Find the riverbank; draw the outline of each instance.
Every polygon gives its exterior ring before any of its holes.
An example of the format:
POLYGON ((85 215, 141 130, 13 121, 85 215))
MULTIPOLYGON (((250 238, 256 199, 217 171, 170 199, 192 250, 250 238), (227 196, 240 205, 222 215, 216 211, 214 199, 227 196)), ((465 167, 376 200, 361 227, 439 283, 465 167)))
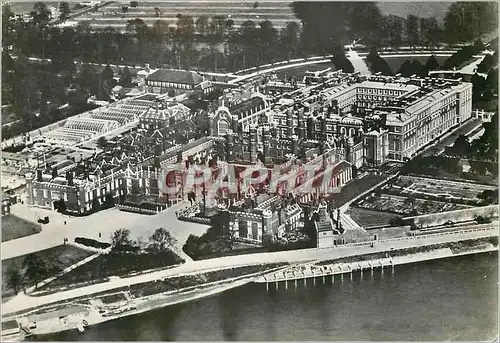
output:
POLYGON ((393 250, 383 253, 368 254, 347 258, 319 261, 311 263, 306 266, 293 266, 285 269, 279 273, 268 273, 256 279, 254 282, 263 283, 277 282, 302 279, 340 275, 356 271, 371 270, 380 268, 383 272, 384 268, 393 268, 397 265, 415 263, 480 253, 498 251, 498 239, 478 239, 416 248, 393 250))
MULTIPOLYGON (((122 309, 113 314, 104 316, 99 314, 98 310, 86 316, 86 325, 89 326, 158 309, 169 306, 211 296, 234 288, 242 286, 250 282, 263 282, 262 272, 256 274, 243 276, 219 281, 206 285, 200 285, 186 288, 173 292, 168 292, 160 294, 155 294, 141 298, 133 299, 133 306, 127 305, 127 309, 122 309)), ((467 255, 498 251, 498 247, 491 243, 487 244, 483 242, 476 246, 470 246, 468 250, 460 251, 449 248, 440 248, 424 252, 417 252, 406 255, 392 257, 393 265, 400 265, 467 255)), ((76 323, 71 327, 53 326, 42 331, 32 332, 37 335, 53 333, 77 328, 78 324, 76 323)), ((333 268, 335 274, 350 273, 346 265, 360 262, 352 261, 354 262, 336 264, 337 268, 333 268)), ((282 268, 276 268, 275 272, 286 269, 287 267, 282 268)), ((314 277, 323 276, 320 274, 315 274, 314 277)), ((315 261, 310 264, 314 265, 315 261)))

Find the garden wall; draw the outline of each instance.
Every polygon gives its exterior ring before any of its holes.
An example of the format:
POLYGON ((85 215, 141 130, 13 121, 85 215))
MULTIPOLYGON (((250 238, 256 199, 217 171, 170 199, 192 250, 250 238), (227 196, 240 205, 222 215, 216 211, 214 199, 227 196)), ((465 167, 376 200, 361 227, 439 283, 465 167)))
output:
POLYGON ((449 221, 456 222, 462 222, 474 220, 474 216, 498 217, 498 213, 499 205, 491 205, 489 206, 451 211, 442 213, 438 213, 425 215, 412 217, 408 217, 404 218, 404 219, 414 223, 417 226, 425 227, 439 225, 443 225, 449 221))

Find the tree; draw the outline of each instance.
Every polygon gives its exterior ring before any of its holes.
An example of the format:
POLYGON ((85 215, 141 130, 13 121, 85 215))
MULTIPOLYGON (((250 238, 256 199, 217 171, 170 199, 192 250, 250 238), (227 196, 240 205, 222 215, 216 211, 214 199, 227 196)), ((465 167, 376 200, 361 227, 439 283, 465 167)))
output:
POLYGON ((202 243, 200 237, 192 234, 190 234, 187 239, 185 244, 183 246, 182 250, 188 255, 194 259, 196 259, 200 254, 200 246, 202 243))
POLYGON ((455 142, 452 148, 451 147, 451 151, 454 155, 463 156, 468 156, 470 152, 470 144, 466 136, 462 135, 459 135, 455 141, 455 142))
POLYGON ((475 102, 480 101, 483 93, 486 88, 487 84, 487 81, 481 76, 476 73, 472 76, 471 81, 471 82, 473 86, 472 91, 473 91, 472 98, 473 102, 475 102))
POLYGON ((372 48, 370 53, 367 57, 366 60, 371 64, 370 66, 371 70, 375 73, 379 72, 387 76, 393 75, 392 71, 387 63, 383 58, 379 56, 376 50, 377 49, 372 48))
POLYGON ((439 70, 440 67, 435 55, 431 55, 428 59, 425 65, 425 67, 427 71, 435 70, 439 70))
POLYGON ((126 27, 125 28, 126 32, 130 34, 135 36, 139 43, 143 43, 146 39, 146 36, 148 32, 148 27, 142 19, 137 18, 132 20, 127 21, 126 27))
POLYGON ((123 70, 120 76, 120 84, 125 87, 127 87, 131 85, 132 83, 132 76, 130 71, 128 67, 126 66, 123 70))
POLYGON ((280 50, 286 54, 283 57, 289 60, 296 57, 299 46, 300 38, 300 25, 296 22, 289 22, 284 29, 282 29, 280 36, 280 42, 281 48, 280 50))
POLYGON ((207 15, 201 15, 196 21, 195 27, 196 25, 196 31, 202 36, 208 33, 209 23, 209 19, 207 15))
POLYGON ((70 12, 70 8, 68 2, 61 2, 59 5, 59 13, 60 11, 59 19, 62 21, 66 20, 70 12))
POLYGON ((39 28, 46 28, 50 20, 51 14, 47 7, 47 5, 43 2, 36 2, 33 7, 33 11, 30 13, 33 19, 33 23, 39 28))
POLYGON ((158 228, 155 231, 149 238, 150 243, 149 248, 154 252, 159 253, 163 253, 176 247, 177 241, 174 237, 172 237, 169 231, 162 227, 158 228))
POLYGON ((482 34, 489 33, 497 30, 497 22, 498 4, 495 2, 457 2, 450 5, 444 19, 445 33, 448 43, 471 42, 479 38, 482 34))
POLYGON ((35 254, 30 254, 26 256, 23 262, 23 266, 25 269, 25 277, 32 282, 35 283, 35 288, 37 288, 39 282, 44 279, 47 275, 47 269, 46 262, 39 257, 35 254))
POLYGON ((498 91, 498 68, 493 68, 488 72, 486 81, 488 86, 491 90, 498 91))
POLYGON ((365 45, 372 46, 380 46, 383 23, 383 17, 378 6, 375 2, 353 2, 349 11, 350 12, 349 19, 350 29, 353 34, 359 37, 362 37, 365 45))
POLYGON ((7 270, 7 278, 6 282, 8 287, 14 290, 15 294, 17 295, 19 291, 24 284, 23 276, 18 268, 9 267, 7 270))
POLYGON ((411 14, 407 16, 406 25, 406 30, 407 38, 409 46, 415 48, 415 46, 420 42, 420 38, 419 25, 420 27, 419 18, 416 16, 411 14))
POLYGON ((130 230, 126 229, 117 229, 119 230, 115 230, 111 236, 111 241, 112 249, 115 250, 120 250, 132 244, 132 242, 130 238, 130 230))
POLYGON ((334 53, 332 58, 332 62, 337 70, 343 70, 343 72, 348 73, 352 73, 354 72, 354 68, 352 64, 346 56, 343 47, 339 45, 336 45, 334 49, 334 53))
POLYGON ((478 52, 482 52, 485 48, 485 47, 481 39, 479 37, 475 42, 473 46, 477 53, 478 52))
POLYGON ((403 38, 402 38, 404 23, 405 19, 398 16, 393 15, 389 15, 382 18, 382 24, 381 22, 382 29, 383 45, 388 45, 394 47, 398 47, 402 44, 403 38))
POLYGON ((103 135, 101 138, 100 136, 98 140, 97 141, 97 146, 104 149, 108 144, 107 140, 103 135))
POLYGON ((422 18, 420 24, 421 40, 424 45, 428 47, 434 47, 440 42, 441 30, 438 22, 436 18, 432 17, 430 18, 422 18))

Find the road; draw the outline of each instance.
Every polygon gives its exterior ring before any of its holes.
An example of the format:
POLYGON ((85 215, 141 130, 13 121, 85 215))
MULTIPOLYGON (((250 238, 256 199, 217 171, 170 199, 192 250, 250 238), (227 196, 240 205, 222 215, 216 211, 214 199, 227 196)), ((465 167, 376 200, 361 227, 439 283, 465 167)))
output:
POLYGON ((421 156, 425 157, 432 156, 436 156, 442 154, 445 150, 446 147, 454 143, 456 139, 459 135, 465 135, 472 132, 479 127, 483 125, 481 119, 476 119, 472 118, 467 121, 461 126, 449 133, 441 137, 438 143, 429 146, 422 151, 421 156))
POLYGON ((20 294, 4 304, 2 310, 4 316, 11 313, 92 294, 140 283, 155 281, 167 277, 233 267, 267 263, 285 262, 294 263, 305 262, 315 260, 324 260, 368 253, 373 253, 405 248, 450 242, 459 240, 498 236, 498 227, 492 224, 491 229, 487 230, 441 235, 423 236, 416 238, 410 238, 378 241, 373 248, 369 246, 351 246, 276 252, 223 257, 212 259, 196 261, 173 268, 135 276, 127 278, 114 278, 110 281, 38 297, 31 297, 24 294, 20 294))
POLYGON ((180 256, 188 261, 192 259, 181 251, 182 246, 190 234, 201 235, 209 228, 205 225, 178 221, 174 212, 189 206, 187 202, 181 202, 155 215, 150 216, 120 211, 115 208, 101 211, 86 217, 74 217, 64 216, 57 212, 46 209, 30 207, 26 205, 16 204, 11 207, 11 213, 28 221, 36 222, 39 217, 49 216, 50 220, 49 224, 42 225, 42 232, 1 243, 1 259, 4 260, 55 247, 63 244, 64 237, 73 242, 75 237, 85 237, 94 239, 104 242, 110 242, 111 234, 116 230, 122 228, 130 229, 132 239, 140 238, 146 241, 151 234, 159 227, 167 228, 176 239, 180 256))
POLYGON ((361 75, 371 75, 371 73, 366 63, 365 58, 360 57, 357 52, 353 50, 351 50, 347 53, 347 57, 353 66, 355 71, 356 72, 360 72, 361 75))

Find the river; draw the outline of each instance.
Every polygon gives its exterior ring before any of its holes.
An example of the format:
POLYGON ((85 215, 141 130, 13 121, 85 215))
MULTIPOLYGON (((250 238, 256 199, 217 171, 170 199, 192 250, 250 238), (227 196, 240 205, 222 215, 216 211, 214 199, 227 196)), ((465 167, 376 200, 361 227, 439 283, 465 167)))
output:
POLYGON ((369 270, 362 275, 355 273, 351 282, 349 275, 344 275, 343 283, 338 275, 333 285, 329 278, 324 285, 322 279, 318 278, 315 285, 309 279, 306 288, 300 280, 296 290, 293 282, 289 282, 287 290, 282 282, 277 291, 272 284, 268 293, 264 284, 250 284, 210 297, 100 324, 89 328, 82 334, 76 330, 31 338, 35 340, 93 341, 134 340, 150 341, 171 340, 206 341, 215 340, 274 340, 398 340, 402 341, 423 340, 489 340, 498 337, 498 253, 494 252, 432 261, 396 267, 394 274, 387 268, 382 275, 379 269, 371 276, 369 270))

